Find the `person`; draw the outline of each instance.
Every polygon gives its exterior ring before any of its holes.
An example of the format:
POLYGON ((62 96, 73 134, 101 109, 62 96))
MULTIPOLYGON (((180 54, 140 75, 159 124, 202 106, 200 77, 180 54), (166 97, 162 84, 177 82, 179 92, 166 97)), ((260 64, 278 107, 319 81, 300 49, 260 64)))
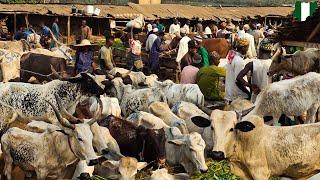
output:
POLYGON ((196 81, 199 87, 205 98, 206 99, 214 101, 222 101, 224 97, 224 82, 223 84, 225 77, 225 69, 222 67, 217 67, 220 63, 220 55, 215 51, 214 51, 210 53, 210 61, 212 65, 204 67, 201 68, 197 74, 197 78, 196 81))
POLYGON ((254 30, 252 32, 253 37, 254 37, 255 46, 258 50, 259 41, 260 42, 264 37, 263 31, 260 30, 261 26, 261 24, 258 24, 254 26, 254 30))
POLYGON ((176 62, 180 62, 183 57, 188 51, 188 43, 191 39, 186 35, 186 31, 183 27, 180 32, 180 33, 182 37, 179 43, 178 54, 177 52, 176 62))
POLYGON ((99 60, 100 68, 104 73, 106 70, 110 70, 114 68, 115 67, 115 63, 113 61, 112 46, 114 41, 114 37, 113 36, 106 38, 106 42, 104 46, 103 45, 99 51, 99 60))
POLYGON ((160 33, 165 32, 165 28, 163 24, 159 22, 161 21, 158 19, 157 18, 156 25, 157 23, 158 32, 160 33))
POLYGON ((91 47, 92 45, 88 39, 83 39, 80 44, 75 45, 76 49, 77 47, 76 56, 76 60, 74 72, 74 75, 79 74, 79 73, 88 71, 88 72, 92 73, 95 68, 95 65, 93 59, 94 55, 92 50, 91 47))
POLYGON ((180 82, 182 84, 195 84, 196 82, 197 74, 202 65, 201 64, 201 57, 198 55, 194 55, 196 56, 192 59, 192 63, 189 65, 184 67, 181 73, 180 82))
POLYGON ((261 59, 270 59, 272 57, 271 54, 272 49, 274 44, 271 39, 270 37, 274 34, 274 31, 270 29, 271 30, 269 30, 265 32, 264 33, 264 39, 261 40, 258 46, 258 58, 261 59))
POLYGON ((16 32, 14 36, 14 40, 19 40, 24 39, 24 35, 23 30, 25 28, 21 27, 20 27, 17 32, 16 32))
POLYGON ((239 27, 240 31, 238 33, 238 37, 241 38, 246 38, 248 40, 249 44, 248 50, 246 56, 251 59, 255 57, 257 57, 256 49, 254 41, 254 37, 250 34, 249 33, 250 27, 247 23, 246 25, 242 26, 239 27))
POLYGON ((129 40, 130 51, 128 54, 127 61, 127 65, 128 69, 135 71, 142 71, 143 65, 143 63, 141 59, 141 50, 142 44, 138 39, 139 37, 137 33, 135 33, 131 32, 131 37, 129 40))
POLYGON ((198 35, 194 37, 194 39, 197 43, 198 49, 197 48, 197 52, 202 58, 202 64, 205 66, 209 66, 209 54, 207 50, 202 45, 202 37, 199 35, 198 35))
POLYGON ((164 35, 163 31, 162 33, 159 33, 159 34, 155 40, 151 48, 149 55, 149 69, 153 75, 154 74, 159 75, 160 66, 159 65, 159 58, 161 50, 160 46, 161 46, 162 39, 164 35))
POLYGON ((211 25, 212 38, 217 38, 217 32, 219 31, 218 27, 214 24, 211 25))
POLYGON ((217 38, 225 38, 226 32, 227 34, 226 26, 227 26, 226 22, 221 22, 220 26, 222 27, 220 28, 222 29, 218 30, 217 34, 217 38))
POLYGON ((254 102, 256 97, 261 91, 263 89, 267 86, 269 81, 268 76, 267 74, 272 61, 271 59, 267 60, 254 59, 254 60, 246 64, 244 68, 241 70, 237 76, 236 81, 236 85, 246 93, 247 93, 250 98, 251 96, 251 100, 254 102), (251 83, 249 80, 248 83, 245 79, 245 76, 250 72, 251 72, 251 83), (251 93, 245 88, 247 87, 253 90, 252 91, 251 93))
POLYGON ((41 40, 41 44, 45 49, 49 49, 49 48, 51 37, 51 32, 50 28, 46 26, 42 21, 40 24, 40 25, 42 29, 41 33, 41 37, 40 42, 41 40))
POLYGON ((238 98, 249 99, 250 97, 246 89, 239 89, 239 88, 236 84, 236 79, 241 70, 244 68, 245 64, 244 58, 248 50, 249 43, 247 39, 245 38, 238 38, 236 44, 237 51, 232 50, 228 52, 227 59, 226 70, 225 91, 225 99, 227 102, 231 102, 236 99, 238 98))
POLYGON ((196 32, 200 35, 204 34, 203 33, 203 27, 202 22, 202 18, 199 18, 198 23, 196 25, 196 32))
POLYGON ((235 26, 232 22, 230 18, 227 18, 226 21, 226 28, 230 30, 228 31, 233 31, 235 28, 235 26))
POLYGON ((179 21, 176 19, 174 19, 173 22, 173 24, 171 24, 169 30, 169 34, 174 37, 177 36, 175 35, 180 33, 180 28, 179 21))
POLYGON ((89 26, 87 24, 86 20, 82 20, 81 31, 80 41, 82 41, 84 39, 90 40, 91 38, 91 30, 89 26))
POLYGON ((58 24, 59 21, 58 18, 55 18, 55 19, 52 25, 52 32, 54 37, 56 41, 52 41, 50 47, 51 48, 53 48, 57 46, 57 40, 58 42, 61 34, 60 33, 60 32, 58 24))
POLYGON ((157 37, 158 32, 158 28, 154 28, 152 31, 152 32, 148 37, 146 42, 146 46, 145 48, 146 52, 149 52, 150 51, 152 46, 154 42, 157 38, 158 36, 157 37))
POLYGON ((149 34, 152 30, 152 26, 151 22, 147 24, 147 34, 149 34))
POLYGON ((183 68, 191 64, 192 64, 193 60, 193 58, 196 56, 200 56, 197 53, 197 48, 198 50, 197 44, 194 40, 190 40, 188 43, 188 49, 189 49, 187 53, 185 54, 181 60, 180 67, 181 70, 183 70, 183 68))
POLYGON ((209 26, 208 25, 205 29, 204 34, 206 39, 207 38, 208 40, 208 38, 212 38, 212 32, 209 26))
POLYGON ((182 27, 186 30, 186 34, 190 34, 190 20, 187 20, 184 26, 182 27))

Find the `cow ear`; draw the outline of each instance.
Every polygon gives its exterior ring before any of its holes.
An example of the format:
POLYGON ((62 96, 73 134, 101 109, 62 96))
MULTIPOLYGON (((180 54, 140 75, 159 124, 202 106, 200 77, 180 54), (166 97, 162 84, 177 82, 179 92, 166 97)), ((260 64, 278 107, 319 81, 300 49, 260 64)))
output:
POLYGON ((127 76, 122 78, 124 84, 126 85, 131 84, 132 86, 133 82, 130 76, 127 76))
POLYGON ((243 121, 238 123, 237 123, 235 127, 235 129, 240 130, 242 132, 247 132, 252 131, 255 127, 255 125, 248 121, 243 121))
POLYGON ((208 127, 211 125, 211 121, 201 116, 195 116, 191 118, 191 120, 196 126, 201 127, 203 128, 208 127))
POLYGON ((172 140, 168 141, 168 143, 173 144, 179 146, 187 144, 184 142, 185 141, 179 140, 175 139, 177 140, 172 140))
POLYGON ((146 167, 147 165, 147 163, 145 162, 138 162, 137 165, 138 172, 139 171, 146 167))
POLYGON ((119 161, 109 160, 105 161, 101 164, 101 165, 107 168, 115 170, 116 169, 118 169, 119 165, 119 161))

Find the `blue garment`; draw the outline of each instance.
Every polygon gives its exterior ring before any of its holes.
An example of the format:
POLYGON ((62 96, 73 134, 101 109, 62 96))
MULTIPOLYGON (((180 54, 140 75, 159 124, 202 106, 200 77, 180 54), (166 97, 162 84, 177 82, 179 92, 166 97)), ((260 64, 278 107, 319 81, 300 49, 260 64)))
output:
POLYGON ((160 67, 159 66, 160 47, 161 43, 161 40, 158 36, 157 38, 154 42, 151 48, 149 55, 149 68, 153 74, 154 73, 157 74, 157 71, 158 73, 160 67))
POLYGON ((46 26, 45 25, 42 29, 42 35, 45 36, 49 36, 50 34, 50 29, 46 26))
POLYGON ((80 51, 77 51, 76 56, 76 62, 75 66, 77 73, 83 72, 89 70, 89 72, 92 71, 93 55, 93 51, 84 52, 80 51))

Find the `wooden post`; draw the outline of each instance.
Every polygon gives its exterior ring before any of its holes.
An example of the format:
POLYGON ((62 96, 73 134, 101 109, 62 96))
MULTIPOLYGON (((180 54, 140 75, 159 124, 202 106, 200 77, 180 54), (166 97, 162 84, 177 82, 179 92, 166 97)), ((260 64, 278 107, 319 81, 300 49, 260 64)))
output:
POLYGON ((70 16, 68 16, 67 27, 67 43, 69 46, 70 42, 70 16))
POLYGON ((28 14, 25 14, 25 15, 26 28, 29 28, 29 25, 28 14))
POLYGON ((317 35, 320 29, 320 23, 318 23, 314 30, 312 32, 307 39, 307 42, 310 42, 311 41, 313 37, 317 35))
POLYGON ((14 33, 16 33, 17 29, 16 25, 17 27, 16 23, 16 19, 17 21, 16 17, 16 13, 14 13, 14 33))

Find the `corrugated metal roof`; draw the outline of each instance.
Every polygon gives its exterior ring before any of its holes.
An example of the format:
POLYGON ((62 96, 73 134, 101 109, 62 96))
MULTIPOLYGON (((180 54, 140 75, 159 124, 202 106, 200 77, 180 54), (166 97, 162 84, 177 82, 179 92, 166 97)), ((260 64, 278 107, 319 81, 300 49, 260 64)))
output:
MULTIPOLYGON (((239 19, 246 17, 264 16, 271 15, 286 16, 291 13, 292 13, 293 9, 292 7, 221 7, 223 8, 215 7, 204 7, 187 5, 175 4, 144 5, 129 3, 128 6, 97 5, 93 6, 101 9, 100 17, 107 17, 123 19, 131 19, 136 17, 140 14, 144 15, 146 19, 165 18, 170 18, 174 17, 191 19, 194 18, 201 18, 205 20, 211 20, 228 18, 239 19)), ((34 14, 51 14, 68 16, 71 12, 71 5, 45 4, 38 4, 34 5, 30 4, 0 4, 0 12, 26 12, 34 14)), ((79 9, 84 9, 86 5, 75 5, 79 9)))

